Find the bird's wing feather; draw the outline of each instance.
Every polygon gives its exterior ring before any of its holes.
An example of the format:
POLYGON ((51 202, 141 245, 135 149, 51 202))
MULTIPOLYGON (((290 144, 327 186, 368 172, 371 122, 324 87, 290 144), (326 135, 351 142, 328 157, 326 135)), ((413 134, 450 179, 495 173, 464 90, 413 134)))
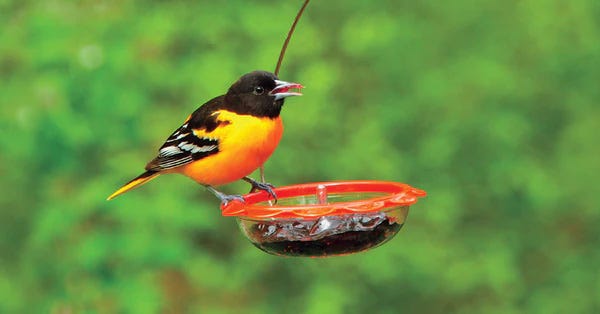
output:
POLYGON ((219 139, 209 136, 218 126, 224 123, 228 124, 229 122, 218 120, 220 103, 222 103, 222 95, 210 101, 199 108, 187 119, 185 123, 171 134, 159 150, 158 156, 146 165, 146 170, 161 171, 178 167, 206 157, 219 152, 219 139))

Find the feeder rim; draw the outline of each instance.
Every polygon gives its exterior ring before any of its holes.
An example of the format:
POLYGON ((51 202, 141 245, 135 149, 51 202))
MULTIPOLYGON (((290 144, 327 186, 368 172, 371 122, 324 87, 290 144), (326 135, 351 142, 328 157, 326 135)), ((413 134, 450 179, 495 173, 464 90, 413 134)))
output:
POLYGON ((323 216, 341 215, 348 214, 381 212, 391 207, 409 206, 417 202, 417 198, 426 196, 426 191, 413 187, 408 184, 388 181, 364 180, 347 180, 345 181, 337 181, 306 183, 279 187, 273 189, 279 198, 286 198, 307 195, 315 195, 319 186, 325 186, 328 194, 345 193, 386 193, 386 195, 374 197, 362 200, 320 204, 298 205, 260 205, 256 203, 265 202, 271 199, 269 193, 262 191, 243 195, 245 203, 235 200, 221 206, 222 216, 235 216, 246 219, 295 218, 308 218, 313 219, 323 216))

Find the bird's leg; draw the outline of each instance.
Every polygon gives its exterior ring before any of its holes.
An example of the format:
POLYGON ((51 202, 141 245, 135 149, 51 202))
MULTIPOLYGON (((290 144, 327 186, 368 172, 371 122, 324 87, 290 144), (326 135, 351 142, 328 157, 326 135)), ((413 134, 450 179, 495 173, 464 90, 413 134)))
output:
POLYGON ((243 203, 245 202, 244 198, 240 195, 228 195, 217 190, 211 186, 209 185, 205 185, 205 187, 219 199, 223 205, 226 205, 231 201, 237 200, 243 203))
POLYGON ((251 192, 253 192, 257 190, 261 190, 265 191, 272 196, 275 201, 277 201, 277 197, 274 191, 273 190, 274 186, 272 184, 259 182, 251 178, 246 176, 246 177, 241 178, 245 181, 251 184, 252 186, 251 192))
POLYGON ((261 165, 259 169, 260 169, 260 175, 261 181, 262 183, 266 183, 265 176, 264 165, 261 165))
MULTIPOLYGON (((259 169, 260 169, 260 174, 261 182, 263 183, 267 183, 265 178, 265 174, 264 165, 265 164, 261 165, 259 169)), ((270 206, 272 206, 277 203, 277 199, 276 197, 274 198, 275 202, 274 202, 270 200, 268 202, 270 206)), ((253 188, 250 190, 252 191, 255 189, 253 188)))

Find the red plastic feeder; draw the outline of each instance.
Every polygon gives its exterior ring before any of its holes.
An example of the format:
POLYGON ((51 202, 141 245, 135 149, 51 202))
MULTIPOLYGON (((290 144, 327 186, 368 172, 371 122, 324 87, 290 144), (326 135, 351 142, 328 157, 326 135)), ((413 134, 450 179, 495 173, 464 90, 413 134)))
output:
POLYGON ((297 256, 322 257, 349 254, 371 249, 388 241, 396 235, 403 225, 408 214, 409 206, 417 202, 418 197, 424 197, 426 192, 402 183, 375 181, 340 181, 302 184, 275 188, 278 199, 277 204, 272 204, 269 194, 263 191, 245 195, 245 203, 234 201, 221 208, 223 216, 236 216, 241 229, 245 235, 255 246, 268 253, 283 256, 297 256))

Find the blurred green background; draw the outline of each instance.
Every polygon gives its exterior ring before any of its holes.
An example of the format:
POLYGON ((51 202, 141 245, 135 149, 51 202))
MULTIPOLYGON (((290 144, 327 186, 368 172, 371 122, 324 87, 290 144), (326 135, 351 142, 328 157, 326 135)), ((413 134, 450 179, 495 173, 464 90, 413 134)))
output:
MULTIPOLYGON (((262 253, 241 236, 234 219, 220 216, 217 199, 184 176, 166 176, 108 203, 104 198, 141 171, 165 139, 197 106, 222 93, 241 75, 255 69, 273 70, 280 47, 301 1, 18 1, 4 0, 0 2, 0 313, 400 313, 598 313, 600 309, 600 189, 597 181, 600 173, 600 1, 315 1, 308 7, 290 46, 279 78, 305 84, 305 96, 288 100, 282 114, 287 128, 280 146, 266 166, 268 181, 280 185, 325 180, 376 179, 406 182, 430 193, 412 208, 406 227, 389 244, 365 253, 329 259, 281 258, 262 253)), ((244 193, 249 188, 243 183, 223 187, 228 193, 244 193)))

